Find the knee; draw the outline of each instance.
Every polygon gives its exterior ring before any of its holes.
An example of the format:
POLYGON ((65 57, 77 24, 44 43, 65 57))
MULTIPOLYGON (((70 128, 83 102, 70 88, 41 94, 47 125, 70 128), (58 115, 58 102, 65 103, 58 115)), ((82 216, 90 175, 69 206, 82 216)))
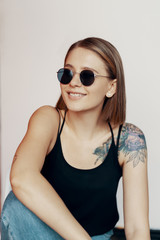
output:
POLYGON ((12 191, 8 194, 8 195, 6 199, 5 200, 2 210, 1 217, 2 221, 4 219, 12 220, 12 219, 17 217, 20 213, 21 214, 23 204, 22 206, 22 204, 16 197, 12 191))
POLYGON ((18 224, 19 226, 23 223, 24 225, 24 220, 27 221, 29 215, 33 214, 30 210, 25 207, 16 197, 12 191, 8 194, 8 195, 5 201, 2 209, 1 218, 2 223, 7 227, 8 226, 15 226, 15 228, 18 224))
POLYGON ((1 225, 3 238, 1 239, 14 239, 18 240, 23 239, 28 239, 24 236, 28 236, 28 229, 39 229, 37 227, 41 221, 38 217, 22 204, 16 197, 12 191, 8 194, 8 195, 5 201, 2 209, 1 218, 1 225))
POLYGON ((1 220, 3 240, 13 239, 17 240, 36 239, 48 239, 48 240, 52 239, 61 240, 62 238, 52 229, 48 226, 42 221, 33 213, 20 202, 16 197, 13 192, 10 192, 6 199, 2 209, 1 220))
POLYGON ((20 208, 18 206, 20 203, 13 193, 12 190, 8 195, 6 199, 5 200, 2 210, 1 215, 1 229, 2 239, 6 240, 9 239, 13 239, 12 234, 12 225, 14 229, 14 225, 15 226, 20 223, 17 220, 17 216, 19 213, 18 209, 20 208))

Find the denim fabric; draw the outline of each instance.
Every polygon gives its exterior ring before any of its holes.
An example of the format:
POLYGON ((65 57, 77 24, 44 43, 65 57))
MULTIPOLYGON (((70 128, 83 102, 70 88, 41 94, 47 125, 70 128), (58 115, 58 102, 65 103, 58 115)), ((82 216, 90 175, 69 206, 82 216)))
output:
MULTIPOLYGON (((2 210, 1 219, 1 240, 63 240, 63 238, 47 225, 42 221, 33 213, 20 202, 15 196, 11 190, 6 199, 2 210)), ((111 230, 105 234, 92 237, 93 240, 109 240, 113 233, 113 231, 111 230)))

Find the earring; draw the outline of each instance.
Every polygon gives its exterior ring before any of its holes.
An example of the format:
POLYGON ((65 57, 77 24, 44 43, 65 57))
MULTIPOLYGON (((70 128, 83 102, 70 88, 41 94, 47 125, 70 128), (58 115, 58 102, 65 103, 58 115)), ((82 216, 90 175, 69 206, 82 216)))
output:
POLYGON ((107 93, 107 97, 111 97, 111 93, 107 93))

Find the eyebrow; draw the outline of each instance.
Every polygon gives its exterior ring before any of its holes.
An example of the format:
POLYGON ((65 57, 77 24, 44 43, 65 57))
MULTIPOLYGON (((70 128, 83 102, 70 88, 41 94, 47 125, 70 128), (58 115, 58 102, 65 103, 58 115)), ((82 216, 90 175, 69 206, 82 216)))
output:
MULTIPOLYGON (((97 73, 98 75, 99 73, 99 72, 93 68, 87 67, 82 67, 83 70, 92 70, 92 71, 97 73)), ((69 64, 65 64, 64 67, 69 67, 73 69, 75 67, 73 65, 69 64)))

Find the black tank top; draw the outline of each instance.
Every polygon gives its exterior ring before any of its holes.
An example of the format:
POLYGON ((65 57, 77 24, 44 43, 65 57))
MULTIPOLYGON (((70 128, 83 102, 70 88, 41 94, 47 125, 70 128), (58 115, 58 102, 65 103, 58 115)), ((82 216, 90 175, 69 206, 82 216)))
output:
POLYGON ((51 151, 46 157, 43 167, 41 171, 42 175, 46 178, 56 191, 62 199, 72 214, 88 233, 91 236, 103 234, 112 229, 116 224, 119 218, 117 207, 116 194, 119 180, 122 175, 122 170, 118 162, 118 145, 122 124, 119 128, 118 136, 117 141, 117 145, 115 144, 113 132, 110 123, 108 123, 111 131, 112 137, 112 142, 107 156, 102 164, 95 168, 86 170, 82 169, 78 169, 71 166, 67 163, 63 156, 60 137, 65 120, 64 118, 61 128, 58 132, 57 139, 55 145, 51 151))

